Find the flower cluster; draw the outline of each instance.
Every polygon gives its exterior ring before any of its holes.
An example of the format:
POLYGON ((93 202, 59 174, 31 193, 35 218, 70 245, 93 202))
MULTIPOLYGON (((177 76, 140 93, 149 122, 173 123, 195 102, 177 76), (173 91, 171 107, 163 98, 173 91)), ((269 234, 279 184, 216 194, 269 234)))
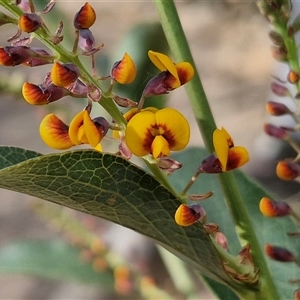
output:
POLYGON ((174 63, 167 55, 152 51, 148 52, 149 58, 161 72, 149 81, 145 88, 140 101, 138 107, 128 112, 123 117, 119 110, 110 115, 116 124, 111 124, 101 116, 92 117, 93 103, 98 102, 104 107, 113 101, 118 106, 128 108, 137 106, 136 102, 113 93, 114 84, 130 84, 136 77, 137 69, 130 55, 126 52, 121 60, 113 63, 108 76, 98 76, 95 67, 95 54, 102 49, 103 44, 96 46, 94 37, 91 29, 96 19, 96 12, 88 2, 75 14, 73 22, 75 37, 72 52, 64 53, 58 47, 63 38, 62 34, 63 26, 61 22, 55 35, 51 35, 42 19, 42 14, 48 13, 54 8, 55 2, 51 2, 39 13, 31 1, 23 0, 16 3, 23 12, 17 22, 8 18, 8 22, 18 23, 18 33, 9 39, 12 45, 0 48, 0 64, 4 66, 14 66, 21 65, 35 67, 47 64, 52 64, 51 70, 46 74, 42 83, 24 82, 22 89, 22 93, 25 100, 32 105, 44 105, 57 101, 66 96, 77 98, 87 98, 87 104, 83 111, 79 112, 68 125, 56 115, 51 113, 45 116, 40 125, 40 134, 44 142, 51 148, 63 150, 82 144, 87 144, 98 150, 102 150, 100 142, 107 135, 109 128, 118 133, 113 135, 120 141, 119 153, 126 158, 130 158, 132 154, 139 156, 150 155, 160 165, 168 171, 175 169, 180 166, 173 160, 166 161, 171 151, 178 151, 184 149, 189 142, 190 130, 188 122, 182 114, 175 109, 167 108, 159 110, 155 108, 142 108, 146 98, 168 93, 191 80, 194 74, 194 69, 189 62, 174 63), (52 52, 40 48, 30 47, 30 43, 38 32, 50 37, 53 45, 52 52), (91 57, 92 65, 91 75, 84 70, 78 58, 83 55, 91 57), (109 86, 107 90, 101 87, 101 82, 109 79, 109 86), (22 33, 29 35, 19 38, 22 33))
MULTIPOLYGON (((299 180, 300 176, 300 148, 293 136, 299 134, 300 114, 299 108, 300 102, 300 68, 298 60, 297 43, 295 39, 295 35, 299 30, 299 15, 291 20, 291 1, 279 1, 275 0, 270 2, 266 1, 258 1, 258 6, 262 14, 266 17, 270 24, 272 29, 269 34, 269 36, 272 42, 271 53, 276 60, 287 64, 289 69, 284 80, 276 78, 271 84, 271 89, 278 101, 268 101, 266 105, 266 110, 271 117, 289 116, 294 125, 290 127, 280 126, 269 123, 264 126, 265 133, 274 138, 288 142, 296 153, 294 157, 288 157, 277 162, 276 171, 277 176, 284 181, 299 180)), ((264 197, 260 200, 259 209, 264 216, 273 218, 291 216, 299 225, 299 211, 298 206, 292 198, 282 201, 277 201, 273 200, 268 197, 264 197)), ((274 260, 282 262, 293 262, 299 265, 299 263, 291 251, 282 247, 269 244, 266 244, 264 250, 268 257, 274 260)), ((299 290, 295 290, 295 299, 299 298, 299 290)), ((299 233, 288 233, 288 235, 298 236, 299 233)))
MULTIPOLYGON (((148 98, 168 93, 190 81, 194 75, 194 67, 188 62, 175 63, 165 54, 149 50, 148 57, 159 70, 158 74, 152 77, 143 90, 141 98, 138 103, 114 93, 113 89, 116 84, 131 84, 137 76, 137 67, 129 54, 125 53, 121 60, 113 63, 108 76, 98 76, 96 68, 95 55, 103 48, 103 44, 97 45, 91 29, 96 19, 96 12, 88 2, 80 8, 74 17, 73 24, 75 34, 73 49, 69 52, 59 44, 63 39, 63 22, 59 23, 57 31, 54 35, 50 33, 43 20, 42 15, 51 12, 56 3, 51 0, 41 13, 37 11, 32 1, 21 0, 16 3, 23 12, 18 20, 6 18, 7 22, 18 24, 18 33, 9 39, 11 45, 0 48, 0 64, 4 66, 15 66, 20 65, 34 67, 45 65, 52 65, 48 72, 40 83, 25 82, 22 87, 22 93, 25 100, 32 105, 43 105, 50 104, 68 96, 74 98, 84 98, 87 102, 83 110, 77 113, 68 125, 55 113, 49 113, 43 118, 39 129, 41 137, 45 144, 54 149, 63 150, 82 144, 89 145, 98 151, 102 151, 101 141, 112 129, 112 137, 118 144, 117 154, 129 159, 134 155, 145 159, 169 174, 181 167, 181 163, 174 160, 170 157, 172 151, 181 151, 187 146, 190 138, 190 128, 188 120, 178 110, 168 107, 161 109, 143 106, 148 98), (40 48, 30 47, 30 43, 39 33, 51 41, 48 50, 40 48), (101 116, 94 116, 93 106, 97 104, 102 105, 114 121, 110 122, 101 116), (86 71, 79 60, 82 55, 91 58, 91 72, 86 71), (117 106, 124 108, 130 108, 126 113, 121 113, 117 106), (25 37, 19 38, 25 32, 25 37)), ((182 194, 192 201, 202 200, 212 196, 212 191, 202 195, 194 195, 186 196, 186 191, 200 173, 220 173, 230 171, 243 165, 250 159, 247 150, 243 147, 234 145, 232 138, 225 129, 221 128, 214 131, 213 138, 215 153, 204 159, 198 168, 195 177, 182 194)), ((186 205, 182 204, 178 209, 175 215, 176 222, 182 226, 189 226, 199 221, 205 225, 205 212, 201 205, 197 204, 186 205)), ((219 231, 213 230, 216 235, 221 240, 219 231)))

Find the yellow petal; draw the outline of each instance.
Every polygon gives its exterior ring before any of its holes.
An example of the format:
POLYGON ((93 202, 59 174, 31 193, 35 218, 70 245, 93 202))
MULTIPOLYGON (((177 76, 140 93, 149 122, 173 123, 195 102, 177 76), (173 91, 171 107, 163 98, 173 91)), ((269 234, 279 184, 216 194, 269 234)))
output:
POLYGON ((163 136, 159 135, 154 138, 154 139, 151 146, 151 152, 154 158, 156 158, 170 155, 170 150, 169 145, 167 141, 163 136))
POLYGON ((70 139, 68 133, 68 126, 61 121, 55 114, 49 114, 44 117, 44 118, 41 123, 39 129, 41 137, 45 144, 52 148, 60 150, 70 149, 74 145, 70 139))
POLYGON ((69 135, 72 142, 76 145, 82 144, 79 138, 78 137, 78 133, 80 128, 83 124, 84 112, 86 111, 81 111, 74 117, 70 124, 69 129, 69 135))
POLYGON ((121 61, 117 63, 115 67, 113 67, 112 72, 112 76, 114 80, 121 84, 128 84, 134 81, 134 80, 136 76, 136 67, 131 57, 126 53, 125 53, 121 61))
POLYGON ((101 152, 102 152, 102 148, 101 144, 97 144, 96 148, 95 146, 94 149, 95 150, 101 152))
POLYGON ((175 65, 171 59, 166 55, 158 52, 156 52, 149 50, 148 53, 148 55, 153 64, 161 71, 167 71, 171 73, 176 79, 178 82, 179 80, 179 79, 176 66, 175 65))
POLYGON ((182 85, 186 83, 192 79, 194 75, 194 69, 190 63, 186 62, 182 62, 175 65, 177 70, 178 75, 180 82, 181 86, 182 85))
POLYGON ((155 126, 155 116, 153 112, 145 110, 138 113, 131 118, 126 128, 125 133, 125 141, 127 146, 132 153, 137 156, 143 156, 150 153, 151 149, 151 145, 153 141, 154 137, 151 131, 155 126))
POLYGON ((90 115, 86 109, 84 112, 84 128, 85 134, 89 144, 93 147, 96 147, 99 143, 101 139, 101 137, 100 133, 98 129, 93 122, 90 117, 90 115))
POLYGON ((243 165, 247 162, 249 161, 249 155, 247 150, 243 147, 240 146, 230 147, 228 154, 228 158, 226 167, 226 171, 229 171, 242 166, 243 165))
POLYGON ((189 124, 183 115, 178 111, 172 108, 163 108, 165 109, 158 110, 155 114, 156 124, 159 129, 161 135, 167 140, 169 144, 170 150, 174 151, 178 151, 184 149, 187 145, 189 141, 190 137, 190 129, 189 124))
POLYGON ((218 158, 222 166, 222 170, 225 171, 227 162, 228 156, 229 147, 233 146, 233 142, 231 137, 226 130, 222 127, 221 129, 216 129, 213 134, 213 142, 215 151, 218 158))
POLYGON ((88 140, 86 136, 85 130, 84 129, 84 125, 83 125, 79 127, 77 134, 78 139, 80 144, 89 144, 88 140))

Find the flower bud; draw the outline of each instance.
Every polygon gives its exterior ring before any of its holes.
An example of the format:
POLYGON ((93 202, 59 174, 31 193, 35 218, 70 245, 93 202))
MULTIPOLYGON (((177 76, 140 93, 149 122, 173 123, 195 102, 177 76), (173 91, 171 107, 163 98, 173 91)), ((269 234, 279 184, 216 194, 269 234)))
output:
POLYGON ((52 84, 46 87, 42 85, 37 85, 26 82, 23 85, 22 89, 22 93, 24 98, 29 104, 36 105, 41 105, 48 104, 48 103, 56 101, 67 95, 69 95, 69 91, 67 89, 58 87, 52 84))
POLYGON ((284 248, 271 245, 272 244, 266 244, 264 248, 266 254, 272 259, 277 261, 286 262, 295 262, 296 260, 296 259, 292 253, 288 250, 284 248))
POLYGON ((300 289, 296 289, 298 290, 295 290, 293 295, 294 299, 295 300, 300 300, 300 289))
POLYGON ((7 66, 15 66, 24 63, 37 56, 36 52, 30 48, 26 46, 7 46, 3 48, 0 48, 0 65, 7 66))
POLYGON ((275 95, 283 97, 291 95, 290 94, 290 93, 288 89, 286 87, 275 82, 272 82, 271 85, 271 89, 272 91, 275 95))
POLYGON ((83 29, 87 29, 91 27, 94 23, 96 19, 96 14, 94 10, 91 5, 87 2, 86 2, 84 6, 81 7, 81 8, 76 14, 74 18, 74 27, 79 30, 83 29))
POLYGON ((299 82, 300 76, 298 72, 292 70, 290 71, 289 72, 287 78, 287 79, 291 84, 295 84, 299 82))
POLYGON ((286 139, 288 137, 287 130, 285 128, 276 126, 271 124, 265 124, 264 126, 264 130, 267 135, 268 133, 268 135, 278 139, 286 139))
POLYGON ((289 205, 287 203, 283 202, 276 202, 266 197, 263 197, 260 202, 259 207, 262 214, 267 217, 278 217, 290 215, 291 211, 291 209, 289 205))
POLYGON ((300 176, 300 166, 292 160, 291 159, 287 159, 283 161, 281 161, 279 162, 276 167, 276 173, 279 178, 283 180, 288 181, 292 180, 300 176))
POLYGON ((272 116, 280 116, 291 113, 287 106, 281 103, 272 101, 268 101, 266 105, 266 109, 268 113, 272 116))
POLYGON ((223 173, 221 164, 219 160, 215 154, 213 154, 204 159, 198 169, 206 173, 223 173))
POLYGON ((206 213, 203 207, 199 204, 190 204, 192 205, 181 204, 177 210, 176 211, 175 216, 175 220, 178 225, 183 226, 189 226, 199 221, 204 223, 206 218, 206 213))
POLYGON ((134 80, 136 76, 136 67, 131 57, 126 53, 125 53, 123 57, 120 61, 114 63, 110 73, 111 78, 121 84, 128 84, 134 81, 134 80))
POLYGON ((226 237, 222 232, 218 231, 216 232, 215 233, 215 239, 218 244, 224 249, 227 250, 228 248, 227 239, 226 237))
POLYGON ((41 27, 42 23, 42 22, 40 18, 37 14, 33 13, 24 13, 19 19, 19 28, 24 32, 29 33, 33 32, 37 30, 41 27))
POLYGON ((59 87, 67 87, 71 84, 76 81, 79 76, 80 73, 78 68, 75 64, 71 63, 61 64, 57 62, 56 61, 53 65, 51 72, 51 79, 53 83, 54 84, 59 87))

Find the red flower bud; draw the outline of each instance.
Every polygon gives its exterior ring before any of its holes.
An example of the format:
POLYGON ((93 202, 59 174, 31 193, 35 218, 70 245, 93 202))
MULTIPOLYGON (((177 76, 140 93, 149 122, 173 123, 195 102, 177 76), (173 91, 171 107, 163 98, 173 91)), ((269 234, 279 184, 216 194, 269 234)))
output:
POLYGON ((291 211, 291 209, 289 205, 285 202, 276 202, 266 197, 263 197, 260 202, 259 207, 262 214, 267 217, 278 217, 290 215, 291 211))
POLYGON ((36 85, 31 83, 25 82, 23 85, 22 89, 22 93, 24 98, 29 104, 36 105, 42 105, 50 103, 60 99, 70 93, 67 89, 58 87, 52 84, 46 87, 42 85, 36 85))
POLYGON ((300 300, 300 289, 296 289, 298 290, 295 290, 293 295, 294 299, 295 300, 300 300))
POLYGON ((285 128, 276 126, 271 124, 266 124, 265 123, 264 128, 265 133, 275 138, 280 139, 286 139, 288 137, 287 130, 285 128))
POLYGON ((74 18, 74 27, 79 30, 83 29, 87 29, 91 27, 94 23, 96 19, 96 14, 94 10, 91 5, 87 2, 86 2, 84 6, 81 7, 81 8, 76 14, 74 18))
POLYGON ((290 111, 287 106, 281 103, 272 101, 268 101, 266 105, 266 109, 269 114, 273 116, 279 116, 284 115, 290 113, 290 111))
POLYGON ((288 74, 287 80, 291 83, 294 84, 298 82, 300 78, 299 73, 295 71, 291 70, 288 74))
POLYGON ((296 260, 296 259, 292 253, 288 250, 284 248, 271 245, 272 244, 266 244, 264 248, 266 254, 272 259, 277 261, 286 262, 295 262, 296 260))
POLYGON ((23 31, 29 33, 33 32, 40 28, 42 24, 42 22, 40 18, 37 14, 33 13, 26 13, 22 15, 19 20, 19 28, 23 31))
POLYGON ((279 178, 283 180, 288 181, 292 180, 300 176, 300 166, 296 163, 291 160, 291 159, 287 159, 283 161, 281 161, 279 162, 276 167, 276 173, 279 178))
POLYGON ((189 205, 181 204, 177 210, 176 211, 175 216, 175 220, 178 225, 183 226, 189 226, 199 221, 203 221, 206 217, 206 213, 203 207, 199 204, 193 204, 189 205))
POLYGON ((62 87, 67 87, 71 84, 76 81, 79 76, 79 71, 78 67, 74 64, 70 63, 62 64, 55 62, 53 65, 51 72, 51 79, 53 83, 57 86, 62 87))
POLYGON ((26 46, 7 46, 3 48, 0 48, 0 64, 4 66, 15 66, 23 63, 37 56, 36 52, 30 48, 26 46))
POLYGON ((275 82, 272 82, 271 84, 271 88, 272 92, 278 96, 280 96, 284 97, 289 95, 290 93, 288 89, 286 87, 275 82))

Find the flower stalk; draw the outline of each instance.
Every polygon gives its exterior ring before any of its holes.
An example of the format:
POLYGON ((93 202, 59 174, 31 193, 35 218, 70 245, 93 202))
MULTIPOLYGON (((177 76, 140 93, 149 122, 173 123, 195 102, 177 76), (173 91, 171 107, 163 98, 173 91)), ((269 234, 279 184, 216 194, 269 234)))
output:
MULTIPOLYGON (((251 252, 255 266, 260 269, 260 274, 259 278, 260 284, 260 289, 255 293, 257 298, 262 299, 280 299, 269 271, 261 249, 259 244, 249 215, 247 211, 233 175, 229 173, 219 174, 219 179, 223 190, 226 202, 235 223, 242 246, 249 243, 251 247, 251 252)), ((171 50, 176 60, 184 60, 189 61, 193 66, 195 64, 190 50, 173 0, 168 0, 164 1, 152 1, 156 7, 164 31, 171 50)), ((202 135, 206 147, 209 152, 213 152, 213 145, 212 138, 216 125, 211 111, 198 73, 195 71, 194 79, 185 87, 189 96, 196 120, 202 135)), ((244 299, 249 299, 251 292, 242 295, 239 291, 235 291, 244 299)))

